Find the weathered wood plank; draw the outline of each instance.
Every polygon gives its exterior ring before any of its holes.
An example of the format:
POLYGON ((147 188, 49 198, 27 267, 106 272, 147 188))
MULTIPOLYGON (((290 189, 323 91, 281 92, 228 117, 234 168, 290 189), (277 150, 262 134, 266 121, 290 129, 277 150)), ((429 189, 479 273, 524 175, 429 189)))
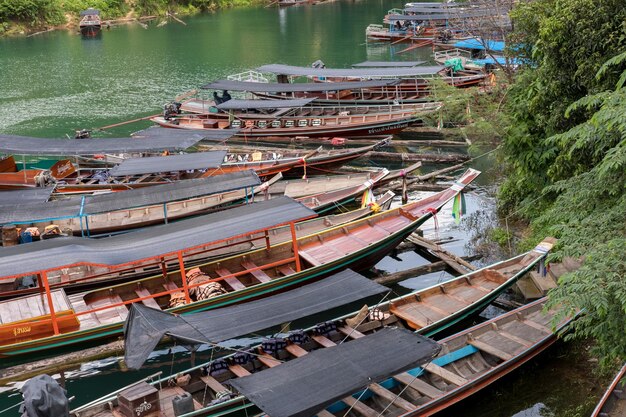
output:
POLYGON ((421 367, 425 370, 440 377, 446 381, 455 385, 460 386, 466 384, 468 381, 464 378, 450 371, 431 362, 421 367))
POLYGON ((405 372, 405 373, 400 374, 393 376, 394 379, 403 384, 413 389, 421 394, 433 399, 442 396, 444 392, 433 386, 405 372))

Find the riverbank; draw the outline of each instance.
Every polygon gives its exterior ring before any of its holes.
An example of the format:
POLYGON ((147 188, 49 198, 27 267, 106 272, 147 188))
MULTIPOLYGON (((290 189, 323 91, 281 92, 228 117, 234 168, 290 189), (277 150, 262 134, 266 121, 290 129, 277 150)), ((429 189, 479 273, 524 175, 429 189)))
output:
POLYGON ((190 16, 205 12, 214 12, 221 9, 255 6, 267 3, 267 0, 218 0, 207 2, 200 0, 192 0, 183 4, 175 2, 164 3, 158 0, 145 0, 139 5, 128 0, 121 0, 110 2, 98 0, 74 0, 70 1, 46 0, 24 4, 22 0, 6 0, 0 6, 0 37, 13 36, 32 36, 57 30, 65 30, 74 31, 78 29, 79 15, 80 11, 92 7, 102 11, 102 22, 108 27, 123 24, 128 24, 158 19, 166 23, 168 19, 190 16))

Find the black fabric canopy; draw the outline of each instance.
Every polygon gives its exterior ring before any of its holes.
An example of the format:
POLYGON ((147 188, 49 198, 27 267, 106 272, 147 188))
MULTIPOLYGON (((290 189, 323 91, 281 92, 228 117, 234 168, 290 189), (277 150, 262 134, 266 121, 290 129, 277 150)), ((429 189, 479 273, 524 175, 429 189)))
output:
POLYGON ((120 235, 97 239, 74 237, 61 238, 39 241, 23 245, 0 247, 0 277, 32 273, 46 269, 58 268, 73 264, 96 265, 117 265, 136 261, 254 232, 295 221, 299 221, 317 216, 314 211, 288 197, 279 197, 267 201, 257 202, 165 225, 160 225, 120 235))
POLYGON ((364 88, 373 88, 391 85, 398 82, 394 80, 354 82, 322 83, 265 83, 227 80, 219 80, 205 85, 204 84, 203 89, 212 89, 253 92, 270 92, 274 93, 293 92, 319 92, 345 90, 354 90, 364 88))
POLYGON ((66 200, 57 200, 44 203, 31 203, 12 206, 8 206, 0 212, 0 224, 23 223, 28 223, 85 216, 86 215, 102 213, 160 204, 251 187, 259 185, 260 181, 256 173, 249 170, 210 177, 179 181, 171 183, 105 194, 86 196, 82 198, 73 198, 66 200))
POLYGON ((303 107, 315 100, 314 98, 307 98, 305 99, 281 100, 244 100, 232 99, 216 106, 217 109, 224 110, 249 109, 271 109, 282 108, 303 107))
POLYGON ((127 176, 163 172, 171 172, 200 169, 215 168, 220 167, 227 152, 219 150, 215 151, 200 152, 178 155, 148 157, 127 159, 113 168, 109 172, 111 176, 127 176))
POLYGON ((341 69, 302 67, 278 64, 260 66, 257 71, 294 76, 342 77, 366 78, 389 77, 412 77, 434 75, 444 67, 440 66, 421 66, 406 68, 361 68, 341 69))
POLYGON ((54 139, 29 137, 10 135, 0 135, 0 152, 5 154, 62 156, 77 155, 91 155, 104 153, 161 151, 165 150, 172 151, 185 150, 195 145, 202 140, 215 140, 224 141, 236 134, 237 130, 229 129, 217 129, 205 132, 198 132, 190 130, 174 129, 169 129, 158 127, 152 127, 136 133, 132 138, 103 138, 81 139, 54 139))
POLYGON ((215 343, 245 335, 325 311, 374 295, 389 291, 384 287, 350 270, 346 270, 321 280, 293 290, 255 301, 214 310, 180 316, 147 307, 141 304, 133 304, 125 324, 125 362, 130 368, 139 369, 162 338, 166 335, 190 344, 215 343))
POLYGON ((437 355, 441 348, 436 342, 405 329, 385 328, 373 334, 332 347, 318 350, 301 357, 269 369, 229 381, 231 385, 271 417, 310 417, 335 402, 364 388, 373 382, 377 382, 430 361, 437 355))
POLYGON ((42 203, 48 201, 49 198, 53 190, 53 187, 47 187, 43 188, 39 187, 38 188, 7 191, 0 191, 0 206, 7 205, 14 205, 32 203, 42 203))
POLYGON ((413 67, 421 65, 427 61, 364 61, 364 62, 353 64, 352 67, 357 68, 392 68, 409 67, 413 67))

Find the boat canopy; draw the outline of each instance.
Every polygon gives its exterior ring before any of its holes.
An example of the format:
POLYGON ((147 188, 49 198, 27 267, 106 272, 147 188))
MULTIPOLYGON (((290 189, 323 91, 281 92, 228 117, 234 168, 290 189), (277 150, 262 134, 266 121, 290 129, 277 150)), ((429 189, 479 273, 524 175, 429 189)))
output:
POLYGON ((298 358, 248 376, 229 380, 231 385, 268 415, 274 417, 305 417, 312 416, 344 397, 354 394, 372 384, 430 361, 439 353, 440 347, 436 342, 405 329, 393 328, 384 328, 375 333, 346 343, 312 352, 298 358))
POLYGON ((220 167, 227 153, 226 151, 219 150, 217 151, 212 151, 191 153, 187 154, 126 159, 116 166, 112 168, 109 172, 111 176, 127 176, 166 172, 173 172, 189 170, 206 169, 212 169, 220 167))
POLYGON ((84 217, 90 215, 130 209, 138 207, 156 205, 235 190, 259 185, 260 181, 256 173, 251 170, 210 177, 179 181, 171 183, 105 194, 83 196, 82 198, 72 198, 65 200, 56 200, 43 203, 31 203, 6 207, 0 212, 0 224, 21 224, 84 217))
POLYGON ((427 61, 365 61, 360 63, 354 64, 351 66, 354 68, 392 68, 409 67, 413 67, 423 65, 427 61))
POLYGON ((43 203, 48 201, 55 187, 42 187, 44 188, 37 187, 39 188, 5 191, 0 191, 0 206, 6 206, 4 205, 12 206, 21 204, 36 203, 43 203))
POLYGON ((159 225, 129 233, 97 239, 87 239, 79 237, 62 237, 30 243, 26 245, 9 246, 0 248, 0 277, 6 277, 37 273, 38 271, 56 269, 73 265, 95 265, 112 266, 140 261, 174 252, 180 251, 280 226, 292 222, 305 220, 316 216, 315 212, 289 197, 282 196, 265 201, 252 203, 213 213, 179 221, 169 224, 159 225))
POLYGON ((303 107, 315 100, 315 98, 306 98, 304 99, 282 100, 261 100, 257 99, 251 100, 246 100, 232 99, 220 104, 215 107, 221 110, 232 110, 255 109, 266 109, 289 108, 303 107))
POLYGON ((278 75, 301 76, 332 77, 374 78, 379 78, 388 77, 390 78, 405 77, 432 76, 442 69, 442 66, 419 66, 407 68, 360 68, 340 69, 322 68, 302 67, 278 64, 270 64, 257 68, 258 71, 273 73, 278 75))
POLYGON ((276 93, 291 92, 323 92, 328 91, 351 90, 366 88, 372 88, 383 87, 395 84, 397 80, 383 80, 356 82, 320 83, 267 83, 251 82, 228 80, 219 80, 200 87, 204 89, 226 90, 254 92, 272 92, 276 93))
POLYGON ((185 150, 195 145, 202 140, 216 140, 223 141, 228 139, 237 133, 237 129, 217 129, 205 132, 199 132, 177 129, 169 129, 158 127, 152 127, 136 133, 130 138, 103 138, 81 139, 60 139, 40 138, 9 135, 0 135, 0 154, 64 156, 73 155, 90 155, 106 153, 164 151, 164 150, 173 151, 185 150))
POLYGON ((336 308, 367 297, 387 292, 388 289, 348 269, 314 283, 286 292, 258 300, 210 311, 183 315, 176 315, 134 303, 125 323, 125 362, 129 368, 139 369, 163 337, 168 336, 179 340, 186 344, 217 343, 259 331, 336 308))

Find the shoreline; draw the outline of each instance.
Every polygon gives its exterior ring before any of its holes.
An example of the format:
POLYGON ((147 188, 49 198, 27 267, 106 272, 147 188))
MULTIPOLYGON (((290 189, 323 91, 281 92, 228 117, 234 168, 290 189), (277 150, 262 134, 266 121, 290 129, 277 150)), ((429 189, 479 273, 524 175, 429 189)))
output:
MULTIPOLYGON (((132 9, 124 15, 109 19, 102 18, 103 28, 123 25, 135 23, 145 24, 145 22, 155 20, 161 18, 174 18, 195 16, 205 13, 214 13, 222 10, 254 7, 269 3, 265 0, 234 0, 233 2, 220 6, 215 6, 208 9, 201 9, 184 7, 180 6, 172 11, 167 10, 156 14, 147 14, 137 15, 135 10, 132 9)), ((5 38, 33 37, 42 34, 62 30, 78 32, 79 28, 77 16, 64 10, 59 11, 65 15, 66 23, 56 25, 52 24, 37 24, 31 26, 19 21, 8 21, 4 23, 4 29, 0 25, 0 39, 5 38)))

